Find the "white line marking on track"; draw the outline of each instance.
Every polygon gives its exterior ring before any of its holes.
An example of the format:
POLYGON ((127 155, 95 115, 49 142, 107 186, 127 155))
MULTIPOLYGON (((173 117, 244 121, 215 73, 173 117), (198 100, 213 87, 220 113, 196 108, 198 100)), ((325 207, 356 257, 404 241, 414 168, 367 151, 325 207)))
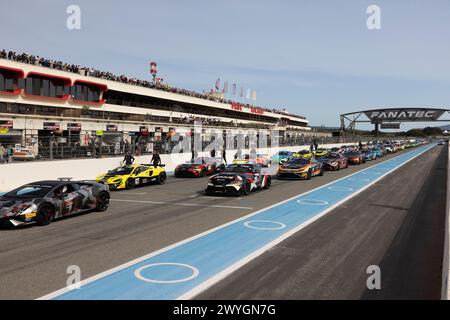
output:
POLYGON ((329 190, 338 191, 352 191, 355 189, 348 187, 328 187, 329 190))
POLYGON ((148 193, 145 192, 139 192, 141 193, 133 192, 127 192, 123 194, 130 195, 143 195, 148 193))
POLYGON ((157 204, 166 204, 166 202, 158 201, 150 201, 138 200, 120 199, 110 199, 110 201, 125 202, 140 203, 157 204))
POLYGON ((358 178, 348 178, 349 181, 354 181, 369 182, 370 180, 371 179, 358 178))
POLYGON ((305 205, 327 205, 328 203, 327 201, 316 199, 301 199, 296 201, 298 202, 297 203, 305 205))
POLYGON ((236 206, 216 205, 197 204, 195 203, 185 203, 167 202, 149 201, 137 200, 117 199, 111 199, 111 201, 127 202, 136 203, 160 204, 174 205, 177 206, 194 206, 203 207, 218 208, 239 209, 248 210, 252 210, 255 208, 251 207, 236 206))

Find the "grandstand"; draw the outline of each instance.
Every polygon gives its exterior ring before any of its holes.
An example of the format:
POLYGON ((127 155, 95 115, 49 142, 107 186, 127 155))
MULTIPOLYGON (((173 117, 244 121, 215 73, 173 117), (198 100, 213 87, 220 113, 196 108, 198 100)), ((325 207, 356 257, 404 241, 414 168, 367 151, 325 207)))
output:
MULTIPOLYGON (((102 155, 117 155, 129 151, 140 153, 151 153, 155 145, 165 146, 160 152, 168 152, 170 148, 170 138, 175 135, 188 136, 192 134, 194 121, 201 121, 203 128, 213 128, 224 133, 239 130, 244 134, 256 129, 263 130, 269 137, 276 133, 281 139, 303 137, 309 134, 310 130, 306 117, 288 113, 282 109, 257 106, 240 103, 144 80, 115 75, 111 73, 25 54, 19 54, 2 50, 0 54, 0 142, 3 146, 20 145, 45 158, 59 158, 88 157, 102 155)), ((206 131, 203 138, 208 139, 206 131)))

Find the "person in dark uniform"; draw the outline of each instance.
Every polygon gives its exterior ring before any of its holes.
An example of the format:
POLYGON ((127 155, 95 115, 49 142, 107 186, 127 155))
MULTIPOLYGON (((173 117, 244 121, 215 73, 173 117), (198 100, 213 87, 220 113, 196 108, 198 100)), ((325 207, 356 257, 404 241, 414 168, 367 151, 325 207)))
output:
POLYGON ((127 151, 124 157, 123 161, 126 165, 130 165, 134 162, 135 158, 128 152, 127 151))
POLYGON ((224 148, 222 152, 222 157, 225 164, 227 164, 226 155, 226 151, 224 148))
POLYGON ((196 150, 192 149, 191 156, 191 160, 193 160, 198 157, 198 154, 196 150))
POLYGON ((157 166, 161 165, 161 159, 159 153, 157 153, 157 152, 153 154, 151 161, 152 162, 154 167, 156 168, 157 166))
POLYGON ((211 153, 211 157, 214 158, 215 158, 216 154, 216 150, 214 149, 212 149, 210 155, 211 153))

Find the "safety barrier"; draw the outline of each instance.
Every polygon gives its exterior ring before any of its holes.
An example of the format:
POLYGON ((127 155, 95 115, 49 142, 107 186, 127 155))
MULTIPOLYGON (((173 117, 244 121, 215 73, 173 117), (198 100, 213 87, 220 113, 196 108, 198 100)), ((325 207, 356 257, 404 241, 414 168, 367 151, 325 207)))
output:
POLYGON ((445 236, 445 240, 443 257, 442 270, 442 289, 441 298, 444 300, 450 300, 450 281, 449 277, 450 271, 450 265, 449 261, 450 257, 450 225, 450 187, 450 144, 447 144, 448 153, 447 154, 448 159, 447 160, 447 183, 446 206, 446 215, 445 236))

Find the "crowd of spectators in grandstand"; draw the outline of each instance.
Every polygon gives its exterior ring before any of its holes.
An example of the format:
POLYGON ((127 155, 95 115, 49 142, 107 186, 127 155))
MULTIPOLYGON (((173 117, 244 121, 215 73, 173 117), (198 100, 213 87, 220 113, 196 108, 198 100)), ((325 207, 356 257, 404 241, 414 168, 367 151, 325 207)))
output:
MULTIPOLYGON (((146 87, 159 90, 205 99, 213 101, 231 104, 233 101, 210 95, 189 90, 176 88, 164 83, 137 79, 138 78, 130 78, 123 75, 118 76, 113 74, 110 72, 106 72, 95 69, 72 64, 68 64, 61 61, 53 60, 25 53, 19 54, 13 51, 6 51, 3 49, 0 53, 0 58, 7 59, 19 62, 37 65, 63 71, 81 74, 81 75, 90 76, 107 80, 116 81, 129 84, 146 87)), ((305 119, 305 117, 288 113, 285 109, 258 107, 266 111, 295 117, 305 119)), ((243 107, 247 108, 256 107, 249 104, 242 104, 243 107)))

